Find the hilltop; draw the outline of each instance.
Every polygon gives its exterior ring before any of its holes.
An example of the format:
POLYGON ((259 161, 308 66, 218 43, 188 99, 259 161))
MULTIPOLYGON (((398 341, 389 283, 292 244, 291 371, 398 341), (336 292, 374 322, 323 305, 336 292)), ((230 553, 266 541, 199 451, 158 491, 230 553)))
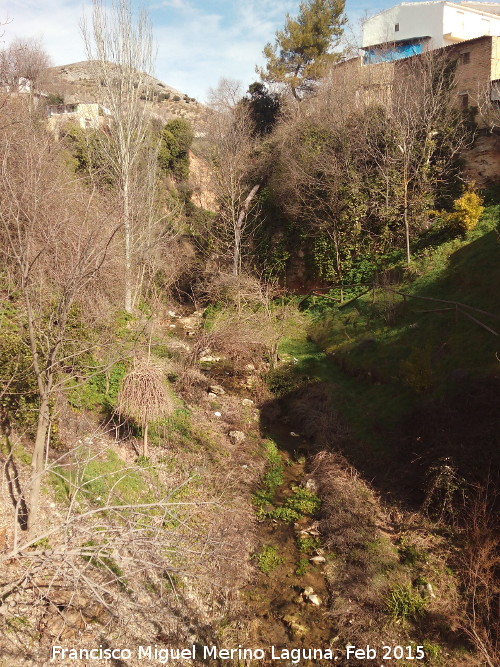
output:
MULTIPOLYGON (((83 61, 49 68, 47 72, 47 81, 43 83, 47 92, 59 97, 61 103, 70 104, 77 102, 94 102, 96 98, 97 83, 93 78, 92 69, 89 61, 83 61)), ((146 75, 148 82, 159 101, 154 104, 154 111, 165 120, 176 118, 184 118, 192 123, 195 127, 200 123, 205 107, 194 98, 153 77, 146 75)))

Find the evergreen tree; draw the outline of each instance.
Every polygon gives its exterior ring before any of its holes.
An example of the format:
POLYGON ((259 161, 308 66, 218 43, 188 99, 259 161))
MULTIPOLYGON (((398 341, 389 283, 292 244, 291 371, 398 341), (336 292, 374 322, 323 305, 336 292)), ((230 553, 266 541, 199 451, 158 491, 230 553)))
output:
POLYGON ((255 126, 255 134, 263 136, 272 132, 280 113, 280 99, 278 94, 270 92, 264 84, 259 82, 254 82, 249 87, 246 97, 242 99, 243 104, 247 105, 250 111, 250 114, 255 126))
POLYGON ((315 81, 323 75, 328 65, 339 60, 339 54, 331 51, 338 45, 345 21, 343 13, 346 0, 307 0, 300 3, 300 11, 298 17, 294 19, 288 15, 284 29, 277 31, 275 44, 268 43, 263 52, 267 60, 265 68, 256 69, 264 81, 288 85, 294 97, 299 100, 313 89, 315 81))
POLYGON ((175 119, 168 122, 165 126, 161 134, 161 140, 158 157, 160 166, 165 172, 172 175, 178 182, 187 179, 189 175, 189 150, 194 138, 194 134, 191 126, 185 119, 175 119))

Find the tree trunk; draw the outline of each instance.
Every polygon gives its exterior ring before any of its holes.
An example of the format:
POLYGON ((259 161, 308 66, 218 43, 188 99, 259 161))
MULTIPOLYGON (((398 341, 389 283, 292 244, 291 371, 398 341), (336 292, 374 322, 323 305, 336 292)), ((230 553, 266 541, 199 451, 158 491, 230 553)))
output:
POLYGON ((31 464, 32 470, 32 476, 29 503, 28 526, 28 532, 31 533, 35 525, 38 516, 41 485, 44 468, 44 457, 45 449, 50 422, 49 403, 49 397, 47 393, 41 399, 38 415, 37 431, 31 464))
POLYGON ((407 177, 405 171, 404 182, 404 224, 405 228, 406 250, 406 254, 407 264, 409 267, 411 262, 410 241, 410 235, 408 215, 408 182, 407 177))
POLYGON ((149 457, 148 456, 148 430, 149 426, 148 422, 146 422, 143 428, 143 449, 142 456, 145 458, 149 457))
POLYGON ((245 225, 245 221, 252 201, 256 195, 261 186, 261 183, 254 185, 245 200, 239 213, 234 229, 233 265, 233 273, 236 277, 240 274, 241 268, 241 245, 242 231, 245 225))
POLYGON ((123 185, 123 218, 124 240, 125 277, 124 309, 128 313, 132 313, 132 277, 131 254, 131 231, 129 191, 129 178, 128 171, 125 170, 123 185))

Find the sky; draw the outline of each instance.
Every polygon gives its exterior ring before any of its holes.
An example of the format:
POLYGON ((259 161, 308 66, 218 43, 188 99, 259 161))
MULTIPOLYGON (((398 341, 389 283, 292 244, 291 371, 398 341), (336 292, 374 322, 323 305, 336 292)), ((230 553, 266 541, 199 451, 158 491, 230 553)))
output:
MULTIPOLYGON (((254 66, 263 64, 262 50, 266 43, 273 42, 276 30, 283 27, 287 12, 296 17, 301 0, 143 0, 152 22, 154 38, 157 45, 156 76, 167 84, 201 101, 205 101, 210 87, 215 88, 221 77, 240 80, 245 91, 250 83, 258 79, 254 66)), ((86 60, 79 24, 84 11, 89 12, 91 0, 0 0, 0 22, 4 24, 0 29, 0 48, 6 46, 15 37, 40 39, 55 66, 86 60)), ((398 0, 346 0, 346 12, 354 30, 358 29, 361 18, 397 4, 398 0)))

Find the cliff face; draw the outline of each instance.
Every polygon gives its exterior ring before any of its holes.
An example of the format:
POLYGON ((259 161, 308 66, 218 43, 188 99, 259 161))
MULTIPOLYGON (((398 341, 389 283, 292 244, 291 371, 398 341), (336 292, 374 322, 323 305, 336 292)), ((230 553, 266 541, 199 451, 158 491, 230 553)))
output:
POLYGON ((481 136, 477 138, 472 149, 464 152, 462 156, 465 162, 465 172, 468 179, 475 182, 478 187, 486 187, 498 181, 500 174, 500 137, 493 135, 481 136))

